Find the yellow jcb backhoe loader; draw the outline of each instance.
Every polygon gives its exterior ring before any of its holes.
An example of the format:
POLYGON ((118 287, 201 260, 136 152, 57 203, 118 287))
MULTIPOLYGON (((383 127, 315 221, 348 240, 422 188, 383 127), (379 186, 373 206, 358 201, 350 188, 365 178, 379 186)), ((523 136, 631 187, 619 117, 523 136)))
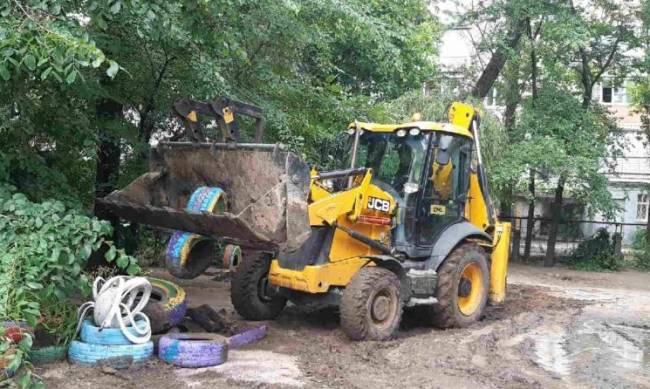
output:
MULTIPOLYGON (((400 124, 352 123, 347 130, 347 169, 325 172, 314 170, 280 145, 237 143, 236 116, 244 113, 257 119, 255 139, 260 141, 264 132, 261 109, 222 98, 206 103, 184 101, 175 105, 175 112, 186 122, 192 142, 163 142, 151 150, 151 171, 124 188, 101 200, 101 204, 123 218, 160 227, 201 234, 223 244, 241 245, 243 258, 233 265, 231 297, 236 311, 247 320, 265 320, 275 318, 288 302, 313 306, 338 305, 342 327, 351 339, 388 339, 397 332, 404 307, 421 306, 429 322, 442 328, 467 326, 480 318, 488 299, 494 304, 504 301, 511 225, 497 221, 488 192, 487 182, 481 158, 478 113, 471 107, 457 101, 449 106, 447 123, 420 121, 400 124), (194 212, 183 209, 194 189, 201 186, 220 187, 226 195, 226 212, 194 212), (214 118, 223 132, 221 143, 207 142, 198 123, 200 114, 214 118)), ((205 246, 189 254, 188 265, 207 267, 215 257, 213 246, 205 246)))

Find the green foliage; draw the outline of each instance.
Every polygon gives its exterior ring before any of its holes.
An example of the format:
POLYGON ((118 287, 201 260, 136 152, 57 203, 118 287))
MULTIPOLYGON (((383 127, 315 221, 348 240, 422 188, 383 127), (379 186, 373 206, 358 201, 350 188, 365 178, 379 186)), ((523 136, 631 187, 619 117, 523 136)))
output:
MULTIPOLYGON (((42 304, 68 299, 75 292, 89 290, 88 278, 83 272, 83 266, 93 250, 97 250, 104 243, 109 243, 104 239, 111 234, 110 224, 84 215, 77 211, 66 208, 61 202, 49 201, 41 203, 32 203, 21 193, 14 193, 6 187, 1 187, 0 200, 0 270, 0 318, 12 320, 25 319, 34 327, 42 312, 42 304)), ((107 260, 116 262, 119 267, 131 273, 140 272, 136 261, 111 245, 106 255, 107 260)))
POLYGON ((611 236, 606 229, 602 228, 597 231, 595 235, 579 244, 577 248, 568 256, 567 263, 570 267, 581 270, 596 271, 614 271, 619 270, 622 264, 622 258, 615 253, 615 239, 621 239, 615 235, 611 236))
POLYGON ((633 263, 634 267, 644 270, 650 270, 650 247, 646 241, 646 236, 647 236, 645 228, 640 228, 635 231, 632 244, 634 264, 633 263))
POLYGON ((40 303, 42 319, 37 325, 36 330, 41 330, 49 334, 53 335, 57 344, 66 344, 73 339, 76 334, 76 328, 78 320, 77 309, 76 305, 68 299, 54 299, 50 301, 46 300, 40 303))
MULTIPOLYGON (((76 311, 69 298, 78 293, 87 293, 90 287, 88 276, 82 271, 86 261, 93 250, 99 249, 102 244, 110 245, 105 258, 130 274, 141 272, 137 262, 106 240, 112 233, 110 223, 87 216, 76 210, 68 208, 58 201, 31 202, 24 194, 16 193, 14 188, 0 184, 0 320, 26 320, 30 325, 55 334, 62 343, 74 337, 76 311)), ((17 347, 4 340, 0 346, 0 351, 13 348, 11 367, 20 368, 21 372, 15 380, 22 387, 34 384, 31 371, 25 361, 24 356, 31 346, 31 337, 25 337, 17 347)))
MULTIPOLYGON (((43 81, 49 78, 69 84, 75 83, 82 68, 98 68, 106 61, 106 57, 86 31, 88 20, 95 22, 111 14, 108 2, 92 1, 82 14, 74 1, 21 0, 4 2, 0 7, 0 80, 8 81, 22 74, 34 75, 43 81)), ((110 77, 114 77, 117 70, 115 61, 108 61, 109 66, 106 72, 110 77)))
POLYGON ((497 161, 497 174, 494 178, 499 186, 513 185, 524 193, 528 184, 528 171, 532 169, 548 181, 540 183, 541 191, 550 191, 555 184, 553 178, 564 177, 569 195, 583 204, 589 204, 591 212, 599 211, 611 216, 616 210, 616 206, 607 188, 607 181, 601 170, 603 161, 607 161, 618 152, 618 132, 607 114, 597 106, 585 108, 579 100, 569 92, 550 86, 546 86, 540 90, 537 99, 528 98, 524 100, 520 118, 511 136, 511 144, 505 150, 503 158, 497 161))
MULTIPOLYGON (((439 29, 424 0, 395 1, 250 1, 121 0, 80 2, 69 0, 30 0, 0 4, 0 66, 6 76, 0 79, 0 182, 7 181, 36 201, 54 197, 68 204, 90 205, 95 193, 95 170, 101 139, 120 144, 120 168, 115 174, 123 185, 147 168, 143 161, 151 137, 161 138, 177 131, 170 112, 171 103, 182 98, 210 99, 222 93, 261 106, 266 113, 268 141, 281 141, 318 165, 327 163, 321 147, 354 118, 366 119, 374 116, 375 102, 390 99, 418 86, 435 73, 434 58, 439 29), (101 114, 100 103, 107 98, 121 103, 127 117, 109 120, 101 114)), ((252 125, 244 123, 244 137, 251 137, 252 125)))
POLYGON ((16 373, 11 382, 4 381, 0 381, 4 384, 8 384, 9 387, 13 387, 12 384, 20 388, 32 388, 30 389, 44 388, 42 380, 37 376, 33 374, 31 363, 27 360, 27 356, 33 344, 33 336, 29 333, 23 333, 21 341, 17 344, 13 343, 9 338, 3 336, 4 328, 0 327, 0 358, 5 358, 9 362, 6 369, 16 373))

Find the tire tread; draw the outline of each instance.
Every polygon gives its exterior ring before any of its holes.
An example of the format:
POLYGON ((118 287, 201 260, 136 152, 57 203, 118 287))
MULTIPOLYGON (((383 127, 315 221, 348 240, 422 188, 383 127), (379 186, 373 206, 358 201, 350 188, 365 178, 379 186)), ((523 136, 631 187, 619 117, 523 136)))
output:
POLYGON ((268 273, 270 263, 270 259, 263 254, 259 253, 256 254, 244 252, 242 260, 233 273, 231 284, 231 301, 236 311, 246 319, 255 321, 274 319, 283 309, 286 303, 286 298, 277 295, 272 301, 268 302, 263 301, 259 298, 257 289, 259 279, 264 273, 268 273))
MULTIPOLYGON (((438 303, 433 305, 430 310, 429 317, 433 325, 439 328, 444 329, 455 327, 462 327, 467 325, 467 323, 460 323, 457 317, 456 296, 458 292, 454 284, 455 275, 459 270, 461 263, 466 256, 473 251, 478 252, 483 258, 487 266, 486 254, 482 247, 474 243, 464 243, 454 249, 438 270, 438 280, 436 288, 436 296, 438 303)), ((485 303, 482 303, 483 307, 479 308, 482 312, 485 303)), ((487 290, 485 298, 487 300, 487 290)))
POLYGON ((400 281, 394 273, 387 269, 379 267, 363 267, 358 272, 344 290, 340 306, 341 325, 345 333, 353 340, 384 340, 392 338, 399 327, 402 315, 403 303, 399 294, 400 288, 400 281), (388 280, 388 282, 397 288, 399 305, 397 311, 397 320, 386 333, 379 333, 373 330, 368 324, 368 300, 373 289, 384 280, 388 280))

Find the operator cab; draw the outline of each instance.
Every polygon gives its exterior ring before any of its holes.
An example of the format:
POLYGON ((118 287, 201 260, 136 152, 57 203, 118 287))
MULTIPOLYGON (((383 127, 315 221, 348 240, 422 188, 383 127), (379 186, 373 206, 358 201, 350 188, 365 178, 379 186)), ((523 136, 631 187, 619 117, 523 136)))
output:
POLYGON ((364 167, 372 169, 373 173, 371 183, 388 193, 397 204, 393 222, 392 244, 396 249, 411 258, 426 257, 431 254, 431 248, 439 234, 448 226, 463 219, 469 184, 470 170, 472 154, 472 137, 469 131, 454 125, 429 122, 415 122, 398 125, 385 125, 370 123, 358 123, 358 142, 354 123, 349 129, 348 154, 351 163, 353 154, 355 159, 354 167, 364 167))

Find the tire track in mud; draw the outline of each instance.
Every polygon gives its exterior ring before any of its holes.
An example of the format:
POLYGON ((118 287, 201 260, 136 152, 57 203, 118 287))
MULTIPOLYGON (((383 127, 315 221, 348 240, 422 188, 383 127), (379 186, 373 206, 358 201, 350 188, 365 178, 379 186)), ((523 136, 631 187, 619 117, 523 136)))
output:
POLYGON ((583 306, 583 302, 548 295, 543 288, 515 285, 510 287, 508 299, 504 305, 497 307, 488 307, 483 321, 464 329, 439 330, 423 325, 416 309, 405 313, 404 322, 396 339, 388 342, 350 342, 337 327, 338 319, 335 313, 320 313, 310 319, 299 311, 289 312, 281 317, 282 327, 292 327, 293 336, 283 341, 285 350, 299 354, 302 369, 309 381, 307 386, 322 387, 335 387, 339 386, 361 388, 394 387, 398 385, 406 387, 457 387, 461 388, 490 387, 553 387, 558 385, 558 380, 534 363, 533 342, 526 336, 533 330, 549 322, 567 325, 583 306))

